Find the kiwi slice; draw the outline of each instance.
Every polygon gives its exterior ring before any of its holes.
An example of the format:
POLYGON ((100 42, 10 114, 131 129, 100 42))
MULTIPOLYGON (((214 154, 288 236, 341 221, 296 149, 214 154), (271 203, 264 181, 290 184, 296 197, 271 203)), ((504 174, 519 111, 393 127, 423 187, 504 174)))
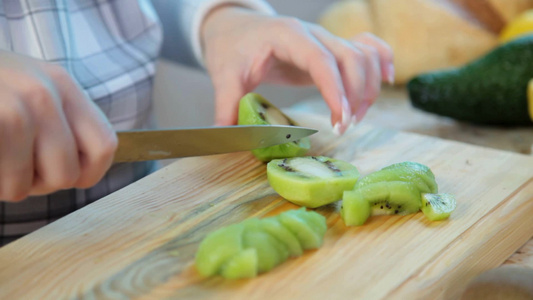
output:
POLYGON ((257 276, 258 268, 258 259, 257 250, 254 248, 249 248, 242 251, 229 260, 222 268, 221 273, 222 276, 228 279, 232 279, 251 278, 257 276))
POLYGON ((419 212, 421 205, 421 195, 416 186, 410 183, 401 181, 392 181, 388 182, 379 182, 367 185, 357 189, 365 200, 369 203, 371 210, 371 215, 394 214, 404 215, 419 212))
POLYGON ((364 177, 357 181, 355 188, 378 182, 395 181, 402 181, 411 183, 416 186, 420 193, 431 193, 436 185, 435 180, 428 177, 410 168, 404 167, 397 167, 399 168, 384 169, 374 172, 364 177), (433 181, 430 183, 431 187, 427 184, 431 181, 433 181))
POLYGON ((305 250, 317 248, 321 246, 323 240, 319 233, 313 230, 313 228, 302 218, 295 214, 282 214, 278 216, 279 221, 297 237, 303 249, 305 250))
POLYGON ((403 171, 406 173, 413 173, 420 177, 426 183, 429 188, 431 193, 438 193, 438 186, 436 182, 435 177, 433 173, 429 167, 420 163, 407 161, 405 162, 397 163, 387 166, 381 170, 394 170, 403 171))
POLYGON ((260 272, 268 271, 286 260, 291 256, 300 256, 304 249, 318 248, 323 242, 324 235, 327 228, 325 217, 315 212, 303 209, 286 211, 277 216, 261 219, 255 218, 249 219, 237 224, 222 228, 208 235, 201 243, 196 256, 196 266, 200 274, 207 276, 219 274, 228 279, 248 278, 256 276, 260 272))
MULTIPOLYGON (((240 101, 239 105, 238 124, 241 125, 282 125, 299 126, 296 122, 287 116, 280 110, 260 95, 255 93, 247 93, 240 101)), ((310 139, 307 137, 300 140, 274 146, 252 150, 253 155, 259 160, 265 162, 278 158, 284 158, 302 156, 310 149, 310 139)))
POLYGON ((235 224, 222 228, 207 235, 200 245, 195 260, 196 267, 200 274, 204 276, 210 276, 218 273, 223 264, 232 257, 236 255, 243 250, 242 235, 244 231, 244 226, 241 224, 235 224), (216 252, 212 250, 216 248, 216 252))
POLYGON ((424 214, 429 220, 434 221, 442 220, 448 218, 453 211, 455 210, 456 206, 456 201, 454 196, 450 194, 443 194, 445 193, 438 194, 434 194, 426 193, 422 194, 421 201, 421 209, 424 214))
POLYGON ((346 162, 323 156, 307 156, 273 160, 267 164, 267 174, 268 180, 273 189, 285 199, 298 205, 313 208, 325 205, 341 199, 343 191, 353 189, 356 182, 359 177, 359 173, 356 167, 346 162))
POLYGON ((287 247, 290 256, 299 256, 303 254, 303 250, 301 245, 298 239, 293 233, 280 223, 276 217, 269 217, 261 220, 261 225, 262 229, 270 234, 277 239, 287 247))
POLYGON ((358 226, 363 225, 370 216, 371 211, 369 202, 363 197, 362 193, 358 190, 351 191, 345 191, 343 194, 343 198, 342 205, 340 211, 341 217, 347 226, 358 226))

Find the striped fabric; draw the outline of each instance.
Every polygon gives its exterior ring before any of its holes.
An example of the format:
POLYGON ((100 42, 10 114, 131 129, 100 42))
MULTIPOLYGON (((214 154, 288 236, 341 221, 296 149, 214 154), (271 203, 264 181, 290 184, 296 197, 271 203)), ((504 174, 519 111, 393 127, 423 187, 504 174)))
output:
MULTIPOLYGON (((223 2, 235 3, 270 12, 271 8, 260 0, 151 0, 102 0, 0 0, 0 49, 15 52, 63 66, 79 84, 83 90, 104 112, 116 130, 143 129, 152 127, 152 93, 155 62, 162 44, 163 28, 170 41, 165 43, 165 51, 180 60, 179 52, 184 51, 180 61, 197 66, 201 64, 198 60, 199 40, 196 36, 199 31, 199 22, 208 9, 223 2), (161 24, 158 15, 166 16, 161 24), (187 24, 196 24, 196 28, 187 24)), ((10 242, 143 177, 155 169, 155 163, 115 164, 97 186, 84 190, 75 189, 62 191, 46 196, 29 198, 19 203, 0 202, 0 246, 10 242)))

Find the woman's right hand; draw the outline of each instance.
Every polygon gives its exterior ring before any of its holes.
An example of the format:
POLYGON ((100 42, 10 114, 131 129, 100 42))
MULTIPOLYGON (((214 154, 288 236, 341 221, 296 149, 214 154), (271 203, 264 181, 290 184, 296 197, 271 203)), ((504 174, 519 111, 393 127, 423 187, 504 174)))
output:
POLYGON ((71 77, 62 67, 8 52, 0 51, 0 201, 19 201, 31 195, 44 195, 58 190, 72 188, 87 188, 96 184, 110 167, 117 145, 117 137, 106 117, 94 103, 84 95, 71 77))

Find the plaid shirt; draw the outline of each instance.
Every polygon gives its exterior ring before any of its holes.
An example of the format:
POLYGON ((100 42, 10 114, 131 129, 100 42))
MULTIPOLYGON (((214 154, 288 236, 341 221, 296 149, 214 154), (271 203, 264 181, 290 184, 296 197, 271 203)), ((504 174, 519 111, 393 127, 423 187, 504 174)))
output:
MULTIPOLYGON (((201 65, 201 52, 199 38, 199 29, 202 19, 212 7, 223 2, 235 3, 266 12, 271 14, 272 10, 266 3, 259 0, 151 0, 62 0, 0 0, 0 49, 14 52, 62 65, 80 85, 85 93, 102 109, 116 130, 143 129, 152 127, 151 99, 156 60, 162 47, 164 56, 190 65, 201 65), (162 38, 165 31, 165 44, 162 38)), ((0 246, 39 228, 143 177, 155 169, 155 163, 143 162, 138 163, 114 165, 97 185, 89 189, 74 189, 61 191, 47 196, 31 197, 19 203, 0 202, 0 246)))

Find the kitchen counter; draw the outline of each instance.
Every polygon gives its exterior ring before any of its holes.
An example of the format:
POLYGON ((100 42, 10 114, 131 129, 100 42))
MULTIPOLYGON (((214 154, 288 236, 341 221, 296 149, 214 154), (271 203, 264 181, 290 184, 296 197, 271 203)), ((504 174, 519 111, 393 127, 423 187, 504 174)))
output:
MULTIPOLYGON (((412 107, 409 102, 406 90, 402 88, 385 88, 376 102, 369 110, 361 124, 365 124, 421 134, 497 149, 529 155, 533 155, 533 127, 525 128, 503 128, 479 126, 465 123, 423 112, 412 107)), ((527 266, 533 268, 533 235, 530 240, 504 263, 527 266)), ((300 111, 305 111, 320 114, 329 114, 329 110, 321 97, 307 99, 291 108, 300 111)))

